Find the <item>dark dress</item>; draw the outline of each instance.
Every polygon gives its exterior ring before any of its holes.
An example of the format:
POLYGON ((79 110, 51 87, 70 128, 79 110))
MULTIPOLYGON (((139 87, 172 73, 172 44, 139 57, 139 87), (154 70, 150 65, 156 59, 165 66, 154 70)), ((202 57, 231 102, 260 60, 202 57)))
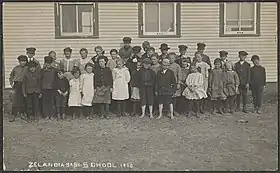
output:
POLYGON ((224 92, 224 86, 226 78, 225 79, 225 74, 223 70, 224 69, 218 68, 220 69, 213 69, 211 73, 210 72, 209 81, 209 88, 211 99, 216 100, 216 99, 220 99, 225 100, 226 98, 226 96, 224 92))
POLYGON ((133 55, 132 58, 129 58, 126 63, 126 67, 129 69, 130 75, 132 72, 133 71, 137 69, 137 61, 141 59, 141 56, 135 55, 133 55))
POLYGON ((250 70, 250 88, 252 92, 253 100, 254 107, 256 107, 260 108, 262 104, 263 98, 263 89, 266 84, 266 72, 264 67, 260 66, 252 66, 250 70))

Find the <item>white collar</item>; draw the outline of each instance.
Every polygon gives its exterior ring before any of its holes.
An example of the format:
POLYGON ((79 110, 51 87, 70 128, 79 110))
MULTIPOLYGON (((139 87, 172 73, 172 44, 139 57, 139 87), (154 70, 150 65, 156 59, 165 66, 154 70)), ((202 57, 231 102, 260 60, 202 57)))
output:
POLYGON ((166 73, 167 69, 166 69, 162 71, 164 75, 166 73))

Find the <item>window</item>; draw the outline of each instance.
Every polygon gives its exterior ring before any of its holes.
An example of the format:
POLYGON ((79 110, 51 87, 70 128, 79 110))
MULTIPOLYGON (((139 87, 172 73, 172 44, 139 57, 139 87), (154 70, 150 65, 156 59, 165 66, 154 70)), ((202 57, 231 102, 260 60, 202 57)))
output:
POLYGON ((97 37, 98 35, 98 8, 96 3, 87 3, 74 2, 70 3, 55 3, 55 12, 56 38, 87 38, 97 37))
POLYGON ((179 37, 180 35, 180 4, 178 3, 140 3, 139 6, 139 36, 142 37, 179 37))
POLYGON ((234 3, 230 3, 222 3, 220 7, 220 35, 223 36, 259 36, 260 32, 260 7, 259 3, 250 2, 234 3))

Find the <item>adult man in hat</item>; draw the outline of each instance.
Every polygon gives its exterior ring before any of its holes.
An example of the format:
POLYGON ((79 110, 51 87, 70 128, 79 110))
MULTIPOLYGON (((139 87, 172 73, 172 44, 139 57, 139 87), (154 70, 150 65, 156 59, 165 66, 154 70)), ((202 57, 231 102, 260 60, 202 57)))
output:
POLYGON ((130 44, 131 44, 131 40, 133 40, 129 37, 124 37, 123 40, 124 45, 121 49, 120 47, 119 54, 119 55, 124 61, 125 62, 132 56, 133 50, 130 44))
POLYGON ((239 56, 239 60, 236 64, 235 62, 235 70, 239 77, 240 82, 239 86, 239 90, 240 94, 237 95, 236 101, 237 107, 237 111, 241 110, 240 109, 240 104, 241 94, 242 96, 243 108, 243 112, 246 113, 247 113, 246 105, 247 103, 247 92, 249 87, 250 79, 250 64, 245 60, 247 57, 248 53, 245 51, 240 51, 238 52, 239 56))
POLYGON ((130 73, 130 75, 132 71, 136 70, 137 66, 137 62, 141 59, 142 55, 141 57, 141 49, 143 49, 139 46, 135 46, 131 49, 133 49, 133 52, 131 58, 128 59, 126 63, 127 68, 129 69, 130 73))
POLYGON ((161 55, 159 57, 159 63, 161 63, 163 59, 168 58, 168 50, 170 49, 166 43, 162 43, 159 49, 161 50, 161 55))
POLYGON ((154 47, 148 47, 144 50, 146 50, 146 53, 143 54, 141 59, 143 60, 143 59, 147 58, 151 59, 152 55, 156 52, 155 51, 154 47))
POLYGON ((230 61, 227 59, 228 52, 224 50, 220 50, 222 51, 219 51, 219 54, 222 65, 223 70, 226 70, 226 64, 230 64, 233 70, 234 66, 234 64, 230 61))
POLYGON ((181 66, 179 67, 182 67, 182 63, 183 61, 187 61, 190 66, 191 60, 191 58, 187 56, 187 48, 189 48, 185 45, 179 45, 178 48, 180 53, 181 54, 177 56, 175 62, 181 66))
POLYGON ((37 49, 33 47, 30 47, 26 48, 26 53, 28 60, 27 58, 28 62, 33 61, 35 61, 37 64, 38 72, 41 68, 41 66, 38 60, 34 58, 36 50, 37 49))
POLYGON ((205 55, 204 52, 206 45, 205 43, 197 43, 197 52, 201 53, 202 57, 202 61, 206 62, 210 67, 211 70, 211 62, 209 56, 205 55))

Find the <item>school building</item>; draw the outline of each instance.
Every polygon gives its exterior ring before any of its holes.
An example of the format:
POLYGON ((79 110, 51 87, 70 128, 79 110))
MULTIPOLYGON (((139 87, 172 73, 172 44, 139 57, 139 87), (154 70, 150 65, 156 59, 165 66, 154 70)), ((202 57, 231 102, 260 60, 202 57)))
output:
POLYGON ((93 48, 98 45, 103 47, 107 56, 111 48, 115 48, 119 49, 122 45, 122 37, 127 36, 132 37, 132 46, 137 45, 141 45, 143 41, 148 40, 158 53, 159 49, 160 43, 167 43, 171 49, 170 51, 178 52, 178 44, 186 44, 188 47, 188 56, 193 57, 198 42, 203 42, 207 44, 205 52, 211 59, 212 63, 214 59, 218 57, 219 50, 227 50, 229 59, 234 62, 238 61, 238 50, 245 50, 249 53, 247 61, 250 61, 250 58, 254 53, 260 56, 267 73, 267 82, 277 82, 277 6, 276 2, 246 3, 198 3, 190 3, 186 2, 178 3, 106 3, 78 2, 74 3, 36 2, 5 2, 3 5, 3 24, 4 68, 3 72, 5 77, 4 84, 5 88, 10 88, 8 80, 10 72, 14 66, 18 64, 17 57, 25 52, 25 47, 34 47, 37 49, 35 57, 43 64, 43 57, 51 50, 56 51, 58 59, 63 58, 63 48, 70 46, 73 50, 72 57, 79 58, 79 50, 86 47, 89 51, 89 56, 93 56, 94 53, 93 48))

